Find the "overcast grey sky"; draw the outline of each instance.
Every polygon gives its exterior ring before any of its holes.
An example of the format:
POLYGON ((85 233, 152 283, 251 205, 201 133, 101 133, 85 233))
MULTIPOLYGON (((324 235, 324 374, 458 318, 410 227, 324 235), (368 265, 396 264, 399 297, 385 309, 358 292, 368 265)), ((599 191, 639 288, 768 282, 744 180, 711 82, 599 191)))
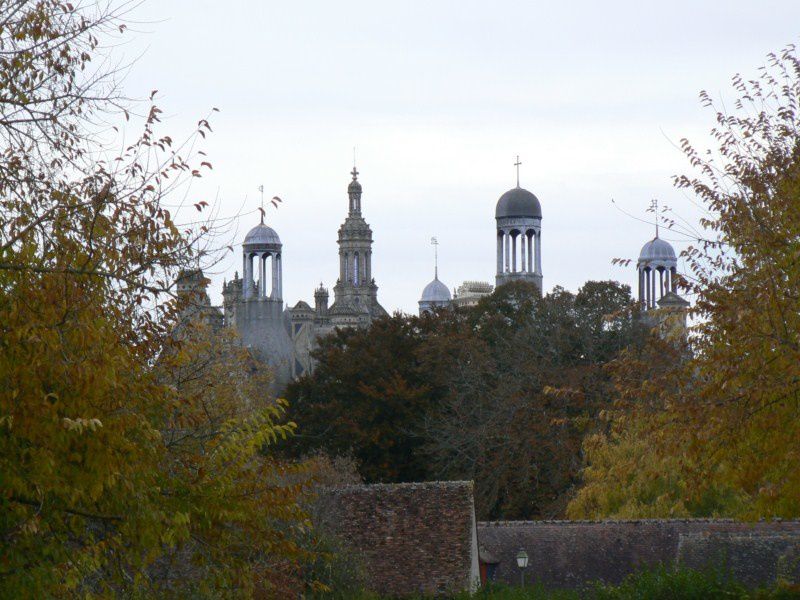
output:
MULTIPOLYGON (((672 188, 670 176, 689 169, 675 145, 684 135, 704 146, 713 115, 697 101, 701 88, 716 96, 728 93, 730 77, 737 72, 752 76, 767 54, 799 39, 800 1, 768 1, 509 2, 499 1, 314 2, 149 0, 132 14, 135 40, 123 49, 128 57, 144 52, 123 85, 129 95, 144 97, 157 88, 167 131, 177 139, 214 106, 222 110, 211 120, 214 132, 204 147, 215 169, 191 187, 192 199, 213 201, 219 189, 219 214, 226 217, 241 211, 236 240, 258 221, 258 185, 285 202, 267 217, 284 242, 284 298, 287 303, 312 300, 313 288, 321 281, 332 288, 338 271, 336 235, 347 209, 346 189, 355 145, 364 192, 363 211, 375 234, 373 269, 383 306, 415 313, 422 288, 433 277, 432 235, 439 238, 440 278, 452 288, 467 278, 494 282, 495 251, 494 208, 497 198, 515 184, 514 156, 522 157, 521 184, 539 197, 543 207, 543 266, 545 290, 559 285, 575 291, 586 279, 614 279, 634 285, 635 272, 610 265, 614 257, 635 258, 641 245, 653 236, 652 227, 625 216, 610 203, 643 217, 650 199, 657 197, 685 218, 697 218, 691 200, 672 188)), ((218 303, 221 279, 242 267, 238 248, 213 273, 212 299, 218 303)))

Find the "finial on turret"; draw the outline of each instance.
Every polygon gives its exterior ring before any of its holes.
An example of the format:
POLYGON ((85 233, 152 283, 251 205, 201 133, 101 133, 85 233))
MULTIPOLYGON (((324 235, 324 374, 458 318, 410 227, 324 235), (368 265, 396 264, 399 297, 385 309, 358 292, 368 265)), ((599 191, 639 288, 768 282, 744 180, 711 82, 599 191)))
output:
POLYGON ((659 225, 658 221, 659 217, 658 212, 658 199, 651 199, 651 208, 655 215, 655 238, 659 238, 659 225))
POLYGON ((438 279, 438 247, 439 243, 436 237, 432 237, 430 243, 434 246, 435 254, 435 279, 438 279))
POLYGON ((521 163, 519 159, 519 155, 517 155, 516 160, 514 164, 516 168, 517 184, 517 188, 521 187, 520 186, 519 173, 519 168, 522 163, 521 163))

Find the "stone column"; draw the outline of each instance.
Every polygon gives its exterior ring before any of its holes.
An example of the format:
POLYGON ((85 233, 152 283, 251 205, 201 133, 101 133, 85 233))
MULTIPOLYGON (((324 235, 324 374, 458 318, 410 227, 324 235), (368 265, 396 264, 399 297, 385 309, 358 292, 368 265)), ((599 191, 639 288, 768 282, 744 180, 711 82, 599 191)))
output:
POLYGON ((537 231, 535 234, 535 274, 540 276, 542 275, 541 258, 541 231, 537 231))
POLYGON ((644 275, 644 270, 640 268, 639 271, 639 281, 638 296, 640 305, 644 305, 645 299, 644 275))
POLYGON ((259 266, 260 270, 259 285, 259 297, 266 297, 267 293, 266 270, 267 254, 263 253, 259 255, 259 266))
POLYGON ((534 254, 533 247, 535 232, 532 233, 530 230, 526 232, 528 253, 527 260, 527 268, 529 273, 534 273, 533 262, 533 258, 534 254))
POLYGON ((504 237, 502 232, 497 232, 497 271, 497 275, 501 275, 503 271, 503 245, 504 237))
POLYGON ((282 300, 282 254, 277 254, 273 259, 273 270, 274 274, 273 295, 276 300, 282 300))
POLYGON ((242 293, 245 300, 249 299, 250 293, 250 287, 249 283, 250 277, 250 265, 249 256, 247 252, 243 252, 243 280, 242 284, 243 288, 242 293))
POLYGON ((515 273, 517 272, 517 240, 518 236, 511 236, 512 254, 512 272, 515 273))
POLYGON ((508 231, 503 231, 505 243, 505 260, 504 269, 507 274, 509 272, 510 256, 510 235, 508 231))

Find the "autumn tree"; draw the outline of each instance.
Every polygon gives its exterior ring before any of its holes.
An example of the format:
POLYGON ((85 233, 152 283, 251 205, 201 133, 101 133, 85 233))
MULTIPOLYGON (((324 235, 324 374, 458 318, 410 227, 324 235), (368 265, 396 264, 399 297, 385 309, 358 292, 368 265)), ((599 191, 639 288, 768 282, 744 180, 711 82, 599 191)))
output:
MULTIPOLYGON (((52 0, 13 1, 0 4, 0 307, 0 556, 0 596, 11 597, 200 595, 242 597, 260 590, 272 594, 296 552, 288 531, 303 526, 294 481, 283 465, 262 450, 290 433, 280 402, 254 401, 253 384, 237 377, 248 370, 248 359, 226 344, 222 353, 203 335, 186 336, 179 344, 172 335, 182 308, 172 285, 181 270, 208 259, 197 252, 208 230, 182 230, 164 202, 175 186, 211 167, 199 156, 190 156, 168 136, 158 134, 160 109, 147 106, 141 135, 116 154, 97 124, 127 116, 115 96, 114 73, 105 70, 99 42, 125 30, 121 21, 126 5, 73 5, 52 0), (192 578, 170 577, 169 563, 175 556, 193 566, 192 578)), ((211 127, 202 119, 192 138, 203 137, 211 127)))
POLYGON ((426 474, 425 462, 419 451, 422 441, 414 433, 419 417, 429 406, 434 391, 430 375, 417 356, 422 340, 414 320, 397 315, 376 322, 368 329, 337 329, 330 335, 322 339, 313 354, 316 365, 314 373, 289 384, 286 394, 292 420, 302 424, 292 444, 293 452, 299 455, 321 449, 332 456, 351 455, 358 462, 361 475, 369 482, 415 481, 424 479, 426 474))
POLYGON ((793 46, 772 56, 756 78, 733 77, 736 102, 715 102, 703 91, 701 102, 715 112, 715 123, 711 133, 716 151, 701 151, 684 139, 681 144, 695 174, 675 177, 677 188, 692 192, 707 213, 701 221, 703 231, 683 254, 688 266, 687 291, 694 296, 696 323, 691 332, 693 358, 677 366, 665 366, 655 387, 645 382, 631 383, 625 376, 640 358, 620 366, 618 410, 613 413, 609 435, 589 442, 585 484, 569 511, 575 516, 649 516, 679 514, 755 517, 797 517, 800 512, 800 475, 796 467, 800 444, 800 338, 800 272, 797 253, 800 236, 800 153, 798 119, 800 96, 800 62, 793 46))
POLYGON ((476 506, 481 518, 507 518, 556 517, 562 515, 581 464, 581 441, 601 409, 607 405, 608 379, 601 366, 642 334, 632 309, 629 287, 610 282, 588 282, 574 295, 558 287, 542 298, 530 285, 519 283, 504 285, 477 306, 470 319, 471 334, 459 347, 448 369, 447 393, 443 401, 426 415, 425 428, 432 477, 474 479, 476 506))

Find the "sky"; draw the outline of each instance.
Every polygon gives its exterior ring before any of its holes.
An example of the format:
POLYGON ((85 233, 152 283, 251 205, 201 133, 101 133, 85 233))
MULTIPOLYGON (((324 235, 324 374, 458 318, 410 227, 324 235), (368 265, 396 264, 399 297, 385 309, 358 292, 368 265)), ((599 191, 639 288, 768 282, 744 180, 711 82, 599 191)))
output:
MULTIPOLYGON (((337 231, 345 217, 354 146, 363 190, 362 211, 373 232, 373 271, 381 304, 390 311, 416 312, 421 289, 434 277, 432 236, 439 239, 439 277, 452 289, 467 279, 494 282, 496 245, 494 211, 497 198, 516 183, 514 161, 520 155, 520 184, 537 195, 542 205, 542 259, 545 291, 559 285, 575 292, 585 281, 613 279, 635 285, 635 268, 613 266, 612 258, 636 258, 642 245, 653 236, 652 216, 645 211, 654 197, 682 220, 695 224, 700 213, 693 198, 671 186, 671 176, 691 170, 677 145, 682 137, 706 148, 714 114, 698 102, 703 88, 716 98, 730 98, 730 78, 736 73, 754 76, 769 54, 800 38, 800 1, 642 1, 419 1, 391 2, 146 0, 128 15, 129 32, 115 52, 132 64, 122 86, 131 98, 146 98, 153 89, 164 114, 162 130, 179 140, 216 106, 210 120, 213 131, 202 146, 214 168, 183 191, 189 201, 209 201, 215 216, 231 225, 221 241, 238 243, 258 220, 259 186, 284 200, 278 210, 267 209, 267 221, 283 240, 283 298, 290 306, 302 299, 313 304, 313 289, 321 282, 332 289, 338 274, 337 231)), ((240 246, 208 271, 212 301, 221 303, 220 284, 241 268, 240 246)), ((684 236, 662 230, 679 252, 688 243, 684 236)))

